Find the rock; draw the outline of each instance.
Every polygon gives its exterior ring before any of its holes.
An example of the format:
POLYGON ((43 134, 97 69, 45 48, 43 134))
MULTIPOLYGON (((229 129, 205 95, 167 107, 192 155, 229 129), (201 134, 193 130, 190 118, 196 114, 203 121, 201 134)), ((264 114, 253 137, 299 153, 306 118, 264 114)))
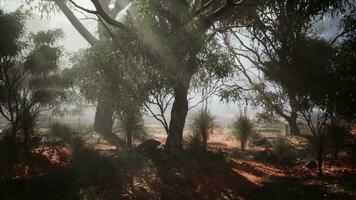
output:
POLYGON ((313 169, 317 168, 317 164, 315 160, 310 160, 305 164, 305 168, 306 167, 309 169, 313 169))
POLYGON ((160 144, 160 142, 156 140, 152 139, 151 139, 144 141, 144 142, 137 146, 137 150, 142 152, 145 153, 153 153, 157 148, 160 144))

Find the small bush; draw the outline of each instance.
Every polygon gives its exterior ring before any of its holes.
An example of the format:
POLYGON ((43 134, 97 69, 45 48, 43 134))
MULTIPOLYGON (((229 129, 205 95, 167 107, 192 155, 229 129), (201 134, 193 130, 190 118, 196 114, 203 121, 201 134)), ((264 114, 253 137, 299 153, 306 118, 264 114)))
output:
POLYGON ((250 136, 253 134, 254 130, 254 126, 253 122, 249 119, 248 119, 246 115, 241 115, 241 116, 237 118, 237 119, 233 124, 233 132, 235 136, 240 142, 241 146, 241 150, 244 151, 245 149, 246 144, 250 136))
POLYGON ((273 151, 276 157, 278 162, 281 162, 284 157, 288 154, 287 150, 288 150, 289 145, 285 138, 283 137, 278 137, 273 140, 273 151))
POLYGON ((130 149, 132 148, 132 138, 140 139, 141 140, 145 140, 147 137, 147 133, 144 127, 144 122, 141 113, 137 113, 133 112, 133 113, 126 114, 122 114, 120 117, 119 124, 119 129, 126 134, 127 140, 127 144, 130 149))
POLYGON ((334 151, 333 152, 334 158, 337 159, 338 157, 338 153, 340 148, 342 148, 348 133, 348 129, 344 126, 340 124, 334 123, 330 123, 332 124, 328 125, 326 130, 327 134, 328 143, 332 146, 334 151))
POLYGON ((83 148, 84 144, 83 140, 82 139, 77 132, 76 132, 71 128, 67 125, 59 123, 55 123, 51 125, 50 129, 50 133, 54 136, 61 139, 62 140, 72 148, 74 152, 78 151, 83 148))
POLYGON ((66 141, 70 140, 72 136, 73 132, 73 130, 67 125, 59 123, 53 123, 50 127, 50 133, 54 136, 58 137, 66 141))
POLYGON ((188 150, 193 153, 200 153, 203 149, 203 144, 201 135, 198 133, 194 133, 189 137, 188 142, 188 150))
POLYGON ((271 144, 269 140, 265 137, 261 136, 261 134, 257 132, 254 132, 251 136, 251 142, 250 146, 259 146, 268 148, 271 147, 271 144))

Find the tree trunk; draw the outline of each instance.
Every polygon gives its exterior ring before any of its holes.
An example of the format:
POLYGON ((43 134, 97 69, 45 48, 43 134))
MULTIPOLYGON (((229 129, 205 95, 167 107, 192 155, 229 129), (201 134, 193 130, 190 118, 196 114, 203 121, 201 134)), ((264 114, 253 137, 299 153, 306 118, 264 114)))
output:
POLYGON ((132 149, 132 136, 131 131, 132 130, 128 129, 126 130, 127 142, 128 149, 132 149))
POLYGON ((188 109, 188 102, 187 97, 189 86, 190 79, 186 83, 180 82, 175 86, 174 91, 175 99, 172 107, 171 114, 171 118, 169 128, 169 133, 166 141, 165 150, 169 152, 178 152, 182 151, 182 139, 185 122, 186 117, 188 109))
POLYGON ((24 135, 24 148, 26 152, 28 149, 28 148, 29 144, 28 146, 29 140, 29 134, 30 134, 28 129, 26 128, 25 127, 23 131, 24 135))
MULTIPOLYGON (((290 126, 290 134, 293 135, 291 136, 300 135, 300 131, 297 125, 297 121, 298 115, 296 111, 297 111, 296 96, 294 93, 295 92, 288 92, 288 96, 291 108, 291 113, 289 119, 287 120, 290 126)), ((290 89, 289 91, 291 91, 290 89)))
POLYGON ((323 176, 322 166, 323 158, 323 146, 322 144, 318 144, 317 147, 317 154, 318 170, 318 176, 321 177, 323 176))
POLYGON ((15 143, 17 132, 18 131, 17 124, 13 123, 12 122, 11 133, 11 141, 10 141, 13 146, 15 143))
POLYGON ((300 131, 298 126, 297 123, 297 113, 293 111, 292 112, 290 118, 287 120, 290 127, 290 135, 294 136, 299 135, 300 135, 300 131))
POLYGON ((103 135, 106 139, 112 135, 113 116, 114 110, 111 99, 105 96, 106 95, 101 95, 98 100, 98 102, 95 116, 94 127, 95 131, 103 135))
POLYGON ((334 154, 333 152, 334 156, 334 159, 338 159, 338 148, 339 150, 338 146, 339 146, 337 141, 335 139, 334 141, 334 154))
POLYGON ((203 151, 206 152, 207 150, 207 133, 208 135, 207 130, 202 130, 202 134, 203 144, 203 151))

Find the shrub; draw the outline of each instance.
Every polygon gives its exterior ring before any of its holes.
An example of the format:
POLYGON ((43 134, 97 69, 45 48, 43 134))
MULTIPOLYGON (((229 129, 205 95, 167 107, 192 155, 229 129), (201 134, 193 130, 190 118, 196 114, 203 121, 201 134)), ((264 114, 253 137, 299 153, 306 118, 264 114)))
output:
POLYGON ((133 112, 133 113, 126 114, 122 114, 120 117, 119 125, 119 129, 126 134, 127 140, 127 144, 130 149, 132 148, 132 138, 136 138, 139 139, 144 140, 147 135, 147 133, 144 128, 144 121, 143 121, 141 113, 137 113, 133 112))
POLYGON ((65 143, 69 145, 75 153, 82 150, 85 145, 85 143, 78 133, 78 132, 75 131, 67 125, 59 123, 53 123, 50 128, 50 133, 54 136, 61 139, 65 143))
POLYGON ((258 132, 254 132, 251 136, 251 142, 250 147, 251 145, 254 146, 260 146, 268 148, 271 147, 271 143, 270 142, 267 138, 263 136, 259 133, 258 132))
POLYGON ((189 137, 188 142, 188 148, 190 152, 195 153, 200 153, 203 149, 203 144, 201 134, 195 133, 194 133, 189 137))
POLYGON ((288 151, 287 153, 288 147, 289 145, 284 137, 278 137, 273 140, 273 149, 274 153, 276 156, 278 162, 281 162, 283 158, 287 155, 288 151))
POLYGON ((241 116, 237 118, 237 119, 233 124, 233 133, 235 136, 240 142, 241 146, 241 150, 244 151, 245 149, 246 143, 251 135, 253 134, 254 125, 252 121, 249 119, 248 119, 246 115, 241 115, 241 116))
POLYGON ((72 136, 75 135, 75 132, 67 125, 61 123, 55 122, 50 127, 50 132, 52 135, 62 139, 66 142, 70 141, 72 136))
POLYGON ((206 107, 203 109, 199 110, 197 114, 193 117, 191 125, 191 127, 193 134, 192 139, 197 142, 198 140, 198 136, 202 137, 201 138, 202 146, 202 150, 205 151, 207 150, 207 142, 209 135, 209 129, 212 132, 214 126, 216 125, 215 118, 206 107))
POLYGON ((340 125, 342 124, 335 123, 331 123, 331 124, 327 126, 327 135, 329 143, 333 146, 334 151, 333 154, 335 159, 339 158, 338 157, 338 152, 340 148, 343 144, 348 132, 348 131, 347 127, 340 125))

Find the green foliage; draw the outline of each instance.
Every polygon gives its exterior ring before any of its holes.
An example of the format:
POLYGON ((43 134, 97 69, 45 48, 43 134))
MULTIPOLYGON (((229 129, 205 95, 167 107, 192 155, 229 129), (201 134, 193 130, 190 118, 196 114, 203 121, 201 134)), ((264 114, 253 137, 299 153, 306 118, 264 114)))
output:
POLYGON ((251 135, 253 134, 254 130, 254 125, 252 121, 245 115, 240 115, 233 124, 233 133, 237 139, 239 139, 241 146, 241 150, 245 150, 245 147, 246 143, 251 135))
POLYGON ((24 25, 26 18, 26 14, 24 13, 20 10, 18 10, 13 13, 6 13, 2 10, 0 8, 0 27, 2 27, 2 31, 0 33, 0 57, 13 56, 15 56, 19 54, 19 53, 23 48, 25 44, 18 39, 23 36, 25 29, 24 25))
MULTIPOLYGON (((11 123, 12 129, 12 137, 14 138, 18 133, 22 133, 26 145, 39 114, 45 110, 50 110, 62 102, 65 98, 65 94, 66 82, 61 78, 58 67, 60 57, 62 53, 61 46, 55 43, 63 36, 61 30, 47 31, 42 31, 36 34, 31 34, 26 42, 22 40, 24 25, 21 11, 1 16, 1 20, 8 22, 6 18, 13 20, 13 26, 9 25, 14 30, 2 32, 4 38, 11 38, 11 43, 1 43, 0 47, 10 51, 0 53, 0 109, 2 116, 11 123)), ((7 29, 8 27, 6 23, 1 23, 1 29, 7 29)))
MULTIPOLYGON (((334 57, 335 65, 329 70, 333 77, 332 81, 329 81, 328 88, 329 102, 331 103, 326 104, 330 109, 335 110, 337 117, 342 118, 347 121, 351 122, 356 119, 356 96, 355 98, 356 91, 355 87, 353 87, 356 83, 356 64, 356 31, 352 31, 348 36, 341 44, 338 49, 337 55, 334 57)), ((346 30, 352 29, 352 27, 345 27, 346 30)), ((356 20, 354 18, 347 20, 349 21, 356 20)))
POLYGON ((33 74, 48 74, 54 72, 58 70, 58 65, 59 59, 62 53, 61 47, 55 44, 59 39, 63 37, 63 32, 59 29, 55 30, 49 30, 45 32, 41 31, 36 34, 31 34, 30 36, 33 42, 34 48, 27 57, 25 65, 28 70, 33 74))
POLYGON ((147 99, 154 81, 150 77, 153 73, 148 62, 144 58, 139 55, 134 55, 135 47, 128 48, 124 40, 118 47, 118 44, 114 44, 107 38, 108 36, 103 35, 101 40, 100 40, 93 46, 77 53, 72 59, 73 65, 72 69, 67 72, 67 76, 74 79, 74 86, 79 88, 81 94, 90 102, 96 104, 100 96, 104 96, 111 99, 114 105, 109 105, 115 109, 117 115, 122 115, 122 112, 128 113, 142 111, 143 103, 147 99))

